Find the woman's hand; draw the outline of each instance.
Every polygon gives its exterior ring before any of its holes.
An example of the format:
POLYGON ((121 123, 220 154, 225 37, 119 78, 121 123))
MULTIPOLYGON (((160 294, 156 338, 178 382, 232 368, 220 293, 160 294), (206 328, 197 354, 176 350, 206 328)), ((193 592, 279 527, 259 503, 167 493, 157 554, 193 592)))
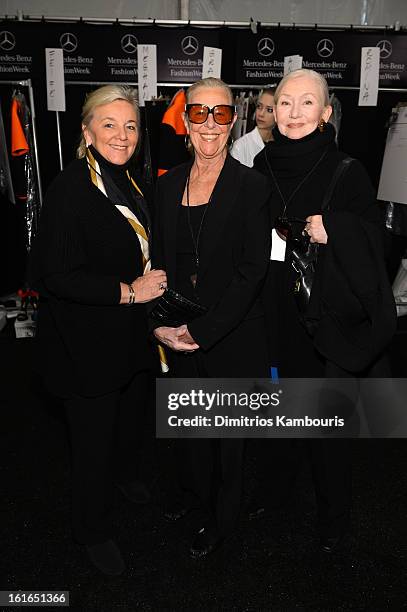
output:
MULTIPOLYGON (((167 280, 166 273, 162 270, 152 270, 135 279, 131 284, 133 288, 135 296, 134 303, 146 303, 161 296, 167 286, 167 280)), ((129 285, 125 283, 121 283, 121 304, 128 304, 130 301, 130 292, 129 285)))
POLYGON ((306 218, 307 223, 304 231, 310 236, 310 242, 313 243, 327 244, 328 238, 325 228, 322 221, 322 215, 311 215, 306 218))
POLYGON ((192 352, 199 349, 199 345, 195 343, 188 330, 187 325, 184 324, 177 328, 169 327, 159 327, 154 330, 154 334, 158 341, 175 351, 192 352))

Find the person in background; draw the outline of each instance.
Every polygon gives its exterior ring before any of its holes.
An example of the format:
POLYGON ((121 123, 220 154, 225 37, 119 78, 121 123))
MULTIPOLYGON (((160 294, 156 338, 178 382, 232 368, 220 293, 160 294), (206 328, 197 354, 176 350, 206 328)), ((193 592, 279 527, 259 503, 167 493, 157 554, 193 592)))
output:
POLYGON ((272 130, 275 123, 273 106, 275 89, 274 87, 266 87, 260 94, 256 106, 255 118, 256 120, 256 127, 251 131, 235 141, 232 146, 230 152, 232 156, 243 164, 249 167, 253 167, 253 162, 256 155, 264 148, 265 144, 273 139, 272 130))
MULTIPOLYGON (((228 154, 227 143, 236 115, 231 89, 217 78, 206 78, 188 87, 184 119, 194 155, 192 160, 169 171, 158 180, 156 197, 153 265, 166 270, 169 287, 208 308, 207 313, 180 327, 155 325, 155 337, 165 345, 171 374, 179 378, 219 377, 226 378, 267 377, 267 356, 263 310, 260 303, 260 294, 267 268, 270 244, 269 203, 270 188, 267 179, 259 173, 242 165, 228 154)), ((242 493, 242 472, 244 439, 186 439, 187 447, 179 471, 188 468, 191 472, 180 478, 199 500, 205 515, 197 529, 190 550, 192 558, 204 558, 218 547, 235 529, 239 515, 242 493)))
POLYGON ((166 285, 166 274, 160 270, 150 270, 150 216, 139 177, 130 169, 139 139, 139 113, 136 90, 120 85, 106 85, 87 95, 82 114, 82 136, 76 159, 56 178, 48 190, 42 212, 39 232, 34 246, 30 267, 31 285, 40 291, 40 304, 37 328, 38 366, 48 390, 63 400, 70 435, 72 455, 72 504, 73 534, 76 541, 84 546, 93 564, 106 575, 119 575, 125 570, 125 563, 114 538, 113 513, 113 488, 116 484, 127 498, 138 502, 140 493, 137 478, 137 432, 139 416, 146 398, 146 380, 155 364, 150 344, 145 303, 162 295, 166 285))
MULTIPOLYGON (((380 229, 380 213, 368 175, 360 162, 349 159, 346 168, 333 187, 334 176, 347 156, 336 149, 335 130, 328 122, 331 114, 327 83, 323 76, 313 70, 301 69, 290 73, 283 78, 276 89, 274 103, 275 126, 273 139, 255 158, 254 167, 269 177, 272 188, 271 211, 273 229, 270 267, 263 294, 269 332, 270 364, 277 367, 280 378, 313 378, 348 379, 350 384, 359 377, 387 377, 391 375, 385 352, 395 328, 394 302, 384 268, 380 229), (294 289, 298 290, 298 264, 294 258, 294 245, 307 244, 308 240, 319 247, 311 293, 305 312, 301 312, 294 289)), ((318 527, 321 549, 328 553, 335 550, 350 528, 351 492, 350 440, 321 438, 293 442, 290 453, 307 453, 311 462, 318 512, 318 527)), ((332 408, 344 408, 340 403, 332 408)))

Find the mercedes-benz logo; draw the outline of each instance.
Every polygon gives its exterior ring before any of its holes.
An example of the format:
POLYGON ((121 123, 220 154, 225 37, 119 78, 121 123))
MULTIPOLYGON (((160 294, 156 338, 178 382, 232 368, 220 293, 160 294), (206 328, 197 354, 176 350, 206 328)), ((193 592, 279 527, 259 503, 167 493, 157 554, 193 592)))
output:
POLYGON ((376 46, 379 47, 380 51, 380 58, 383 59, 387 59, 391 56, 392 52, 392 43, 388 40, 380 40, 377 44, 376 46))
POLYGON ((187 55, 193 55, 197 52, 199 48, 199 44, 197 39, 193 36, 189 35, 189 36, 184 37, 181 42, 181 47, 183 52, 187 55))
POLYGON ((70 53, 74 52, 77 48, 78 44, 78 40, 76 36, 72 33, 67 32, 63 34, 62 34, 60 38, 60 44, 63 50, 69 53, 70 53))
POLYGON ((14 36, 11 32, 7 31, 1 31, 0 34, 0 48, 5 51, 10 51, 15 47, 16 41, 14 36))
POLYGON ((121 47, 123 51, 129 54, 134 54, 137 50, 138 41, 135 35, 131 34, 125 34, 121 39, 121 47))
POLYGON ((274 41, 272 39, 265 37, 266 38, 261 38, 258 42, 257 46, 258 52, 261 56, 267 57, 272 55, 274 53, 275 47, 274 41))
POLYGON ((332 41, 330 39, 324 38, 319 41, 316 48, 317 48, 317 52, 319 56, 323 58, 327 58, 331 56, 333 54, 334 50, 334 45, 332 41))

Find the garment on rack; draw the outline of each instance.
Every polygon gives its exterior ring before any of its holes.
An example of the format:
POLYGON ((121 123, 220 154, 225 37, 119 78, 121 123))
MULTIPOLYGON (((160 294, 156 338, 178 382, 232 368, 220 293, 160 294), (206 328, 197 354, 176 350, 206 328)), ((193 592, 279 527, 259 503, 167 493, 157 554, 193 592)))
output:
POLYGON ((186 129, 184 123, 182 115, 185 109, 186 99, 185 93, 182 88, 174 96, 164 114, 160 128, 158 176, 164 174, 170 169, 188 160, 189 156, 185 144, 186 129))
POLYGON ((15 187, 15 195, 18 201, 25 205, 26 243, 26 247, 29 252, 33 239, 36 233, 39 219, 40 205, 38 183, 38 178, 36 173, 33 155, 34 150, 31 132, 31 114, 23 94, 16 90, 12 95, 11 114, 11 145, 12 167, 13 182, 15 187))
POLYGON ((256 127, 255 116, 256 105, 258 97, 258 95, 253 96, 251 91, 247 93, 242 91, 237 97, 236 95, 234 102, 236 106, 237 114, 237 119, 232 129, 232 139, 235 141, 251 131, 256 127))
POLYGON ((7 144, 5 134, 3 116, 1 105, 0 102, 0 194, 6 197, 10 202, 15 203, 15 199, 8 156, 7 144))

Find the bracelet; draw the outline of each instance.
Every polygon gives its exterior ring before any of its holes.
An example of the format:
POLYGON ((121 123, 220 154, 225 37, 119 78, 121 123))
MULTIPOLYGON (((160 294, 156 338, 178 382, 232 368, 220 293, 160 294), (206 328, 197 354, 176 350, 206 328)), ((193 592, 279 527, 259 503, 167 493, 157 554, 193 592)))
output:
POLYGON ((135 297, 135 292, 133 287, 130 283, 128 286, 129 292, 129 299, 128 304, 130 305, 135 303, 136 295, 135 297))

